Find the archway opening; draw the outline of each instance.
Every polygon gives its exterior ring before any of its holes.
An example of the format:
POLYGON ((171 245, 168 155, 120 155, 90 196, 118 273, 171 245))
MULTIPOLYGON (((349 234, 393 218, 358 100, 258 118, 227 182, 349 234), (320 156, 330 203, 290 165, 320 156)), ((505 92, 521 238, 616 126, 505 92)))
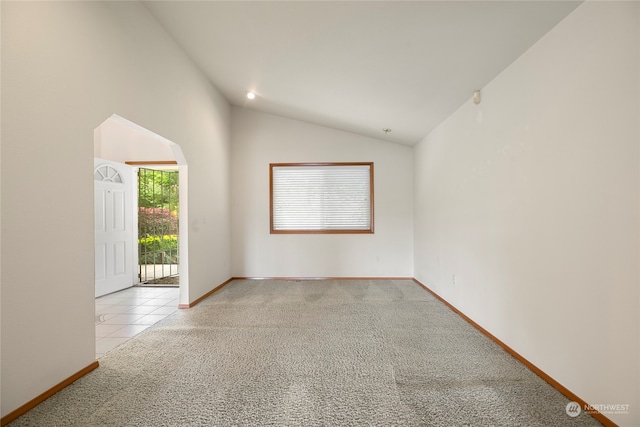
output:
MULTIPOLYGON (((188 166, 180 146, 169 140, 118 115, 114 114, 94 130, 94 157, 130 166, 134 168, 136 172, 140 168, 159 170, 166 169, 177 171, 178 177, 177 193, 178 200, 175 211, 178 224, 177 235, 180 236, 175 253, 168 254, 169 257, 179 253, 179 263, 176 263, 179 280, 179 304, 188 304, 188 262, 189 258, 188 247, 188 191, 188 166)), ((138 250, 139 239, 138 228, 136 227, 131 237, 133 250, 131 252, 132 262, 139 265, 138 250)), ((140 267, 138 267, 133 278, 133 285, 141 283, 140 267)), ((134 206, 136 222, 138 218, 138 205, 137 198, 134 206)), ((134 191, 137 196, 139 189, 135 188, 134 191)))

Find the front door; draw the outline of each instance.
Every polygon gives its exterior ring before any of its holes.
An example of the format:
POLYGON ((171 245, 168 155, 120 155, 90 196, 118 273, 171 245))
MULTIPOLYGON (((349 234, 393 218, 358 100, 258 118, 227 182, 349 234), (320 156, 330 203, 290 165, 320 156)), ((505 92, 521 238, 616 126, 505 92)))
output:
POLYGON ((97 297, 132 286, 134 282, 133 258, 134 222, 133 215, 134 187, 133 168, 127 165, 96 158, 94 162, 95 233, 95 292, 97 297))

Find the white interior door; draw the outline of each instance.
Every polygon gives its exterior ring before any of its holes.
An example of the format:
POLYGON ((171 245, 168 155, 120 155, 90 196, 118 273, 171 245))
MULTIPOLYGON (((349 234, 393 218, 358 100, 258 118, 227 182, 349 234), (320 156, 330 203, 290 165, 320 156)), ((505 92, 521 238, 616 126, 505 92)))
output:
POLYGON ((97 297, 132 286, 134 282, 134 241, 135 237, 134 228, 134 179, 133 168, 127 165, 96 158, 94 162, 95 233, 95 292, 97 297))

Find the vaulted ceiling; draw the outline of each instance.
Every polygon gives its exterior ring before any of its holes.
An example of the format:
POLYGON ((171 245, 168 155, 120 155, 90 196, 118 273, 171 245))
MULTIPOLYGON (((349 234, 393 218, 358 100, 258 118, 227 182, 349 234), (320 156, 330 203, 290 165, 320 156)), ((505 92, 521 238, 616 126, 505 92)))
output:
POLYGON ((407 145, 414 145, 495 77, 580 4, 575 1, 222 1, 145 1, 145 6, 232 104, 407 145), (247 90, 257 94, 253 101, 246 98, 247 90))

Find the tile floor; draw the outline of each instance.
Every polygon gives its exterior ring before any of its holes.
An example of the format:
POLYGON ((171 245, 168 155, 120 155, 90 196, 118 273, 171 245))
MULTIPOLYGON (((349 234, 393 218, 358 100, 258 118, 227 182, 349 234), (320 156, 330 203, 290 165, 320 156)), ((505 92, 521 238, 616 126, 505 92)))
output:
POLYGON ((100 297, 95 299, 96 358, 99 358, 109 351, 133 337, 155 323, 178 310, 179 287, 134 287, 100 297))

